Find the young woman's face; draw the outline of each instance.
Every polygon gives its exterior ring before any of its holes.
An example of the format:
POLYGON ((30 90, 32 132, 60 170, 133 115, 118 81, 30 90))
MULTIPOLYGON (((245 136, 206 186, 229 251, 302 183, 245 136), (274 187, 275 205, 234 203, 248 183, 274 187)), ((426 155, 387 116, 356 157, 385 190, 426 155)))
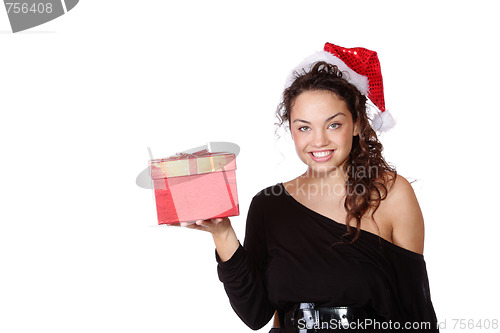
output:
POLYGON ((350 153, 352 146, 353 136, 358 134, 356 126, 353 123, 352 116, 345 102, 336 95, 328 91, 306 91, 297 96, 291 109, 290 118, 290 129, 297 153, 300 159, 309 166, 310 171, 320 175, 329 173, 336 170, 345 163, 350 153))

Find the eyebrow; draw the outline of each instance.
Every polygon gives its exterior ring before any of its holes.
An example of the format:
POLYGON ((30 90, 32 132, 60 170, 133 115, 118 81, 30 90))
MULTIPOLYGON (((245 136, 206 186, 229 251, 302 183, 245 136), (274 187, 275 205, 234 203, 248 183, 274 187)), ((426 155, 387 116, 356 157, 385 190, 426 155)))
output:
MULTIPOLYGON (((332 116, 331 116, 324 121, 325 123, 328 122, 337 116, 340 115, 346 116, 345 113, 341 112, 340 112, 336 114, 332 116)), ((308 124, 312 124, 310 122, 305 120, 300 119, 296 119, 292 122, 294 123, 298 121, 308 124)))

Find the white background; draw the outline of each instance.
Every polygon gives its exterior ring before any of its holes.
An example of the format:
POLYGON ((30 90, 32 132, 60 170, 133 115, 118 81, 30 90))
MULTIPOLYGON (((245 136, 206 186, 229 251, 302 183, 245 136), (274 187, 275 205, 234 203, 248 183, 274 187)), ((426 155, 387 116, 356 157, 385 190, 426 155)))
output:
POLYGON ((0 332, 194 332, 208 330, 220 332, 251 332, 233 312, 217 276, 213 242, 209 233, 157 226, 152 192, 135 186, 135 176, 147 166, 149 145, 157 157, 213 141, 228 141, 240 144, 237 175, 241 215, 231 219, 239 238, 243 241, 246 212, 252 196, 264 187, 293 178, 304 170, 287 138, 274 138, 274 113, 288 71, 328 41, 346 47, 361 46, 378 51, 384 77, 386 104, 399 123, 395 129, 382 137, 386 157, 406 178, 419 180, 413 184, 426 220, 426 259, 434 307, 447 332, 456 331, 454 319, 474 320, 499 319, 498 257, 499 243, 497 140, 498 136, 499 25, 495 1, 301 1, 104 1, 82 0, 73 10, 58 19, 22 33, 11 34, 6 12, 0 9, 0 172, 0 332))

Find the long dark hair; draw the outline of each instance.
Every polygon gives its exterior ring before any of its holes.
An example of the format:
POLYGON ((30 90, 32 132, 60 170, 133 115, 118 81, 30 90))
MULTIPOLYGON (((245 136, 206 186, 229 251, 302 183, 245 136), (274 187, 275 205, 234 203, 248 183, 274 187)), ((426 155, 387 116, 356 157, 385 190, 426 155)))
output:
POLYGON ((346 198, 344 204, 347 214, 347 232, 344 236, 348 243, 352 243, 359 237, 362 217, 372 208, 371 218, 387 195, 389 184, 392 184, 396 177, 396 170, 386 162, 382 154, 383 147, 377 137, 376 133, 370 125, 366 110, 367 106, 367 98, 353 85, 348 82, 337 66, 324 62, 317 62, 310 71, 296 72, 294 81, 291 86, 284 90, 282 100, 277 109, 278 125, 289 125, 291 109, 296 98, 302 93, 308 91, 330 91, 344 101, 352 116, 353 122, 358 124, 360 130, 358 135, 354 137, 351 151, 343 171, 347 175, 346 190, 346 198), (350 224, 352 220, 356 220, 356 229, 352 228, 350 224))

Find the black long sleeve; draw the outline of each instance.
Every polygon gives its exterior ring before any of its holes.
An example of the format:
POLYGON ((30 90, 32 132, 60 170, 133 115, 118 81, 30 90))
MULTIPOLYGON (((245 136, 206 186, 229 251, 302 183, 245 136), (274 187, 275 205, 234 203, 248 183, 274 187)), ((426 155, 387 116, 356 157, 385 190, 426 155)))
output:
POLYGON ((264 275, 266 256, 266 251, 262 241, 264 235, 262 234, 263 230, 259 228, 259 224, 260 220, 252 206, 253 201, 248 213, 244 246, 240 245, 231 258, 227 262, 222 262, 216 251, 216 257, 218 264, 218 273, 220 281, 223 282, 225 290, 229 298, 232 307, 237 314, 246 325, 255 330, 259 329, 266 325, 270 320, 275 310, 273 306, 269 302, 267 289, 265 283, 264 275))

